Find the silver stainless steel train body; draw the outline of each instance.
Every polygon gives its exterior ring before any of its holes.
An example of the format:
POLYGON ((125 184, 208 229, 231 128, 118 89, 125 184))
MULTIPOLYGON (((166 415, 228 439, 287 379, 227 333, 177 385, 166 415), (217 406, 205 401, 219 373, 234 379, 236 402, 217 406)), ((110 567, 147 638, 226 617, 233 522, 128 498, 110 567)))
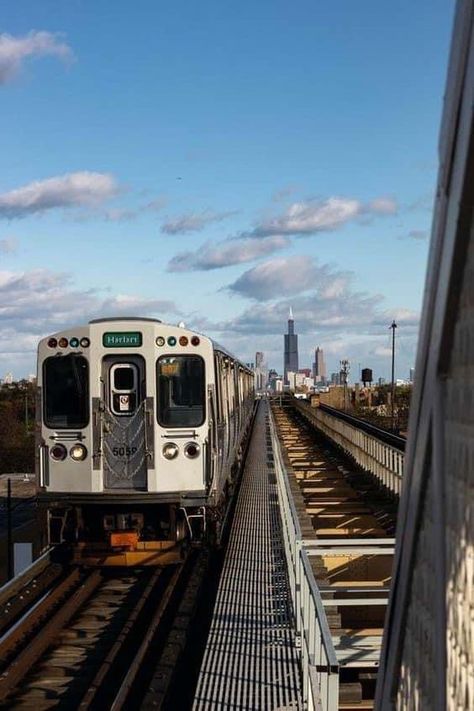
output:
POLYGON ((211 519, 218 520, 250 422, 254 397, 252 371, 208 338, 186 329, 143 318, 93 320, 87 325, 66 330, 43 339, 38 349, 37 466, 38 495, 48 511, 50 538, 53 542, 68 540, 104 541, 110 531, 135 531, 139 540, 180 539, 188 532, 202 531, 211 519))

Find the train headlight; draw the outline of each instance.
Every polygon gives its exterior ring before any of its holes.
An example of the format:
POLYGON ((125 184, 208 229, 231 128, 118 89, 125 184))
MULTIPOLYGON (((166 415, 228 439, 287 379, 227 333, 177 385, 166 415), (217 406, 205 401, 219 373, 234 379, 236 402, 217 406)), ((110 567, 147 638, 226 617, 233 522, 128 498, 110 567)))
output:
POLYGON ((70 450, 70 455, 73 460, 78 461, 83 461, 87 455, 87 451, 86 447, 81 444, 75 444, 70 450))
POLYGON ((184 452, 186 457, 193 459, 199 456, 200 452, 200 447, 197 443, 193 442, 190 442, 185 445, 184 452))
POLYGON ((178 446, 174 443, 167 443, 163 446, 162 453, 163 455, 166 459, 171 460, 177 457, 179 452, 178 446))
POLYGON ((65 446, 61 444, 54 444, 50 449, 50 455, 53 460, 58 461, 63 461, 67 455, 67 451, 65 446))
POLYGON ((155 341, 157 346, 161 347, 165 345, 165 338, 162 336, 158 336, 155 341))

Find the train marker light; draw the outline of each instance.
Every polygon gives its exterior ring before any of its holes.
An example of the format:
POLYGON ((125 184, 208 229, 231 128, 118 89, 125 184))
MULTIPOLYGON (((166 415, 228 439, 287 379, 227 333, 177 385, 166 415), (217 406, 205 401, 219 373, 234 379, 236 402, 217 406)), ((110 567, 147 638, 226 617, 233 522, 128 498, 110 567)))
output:
POLYGON ((77 337, 72 337, 74 338, 71 338, 69 343, 72 348, 77 348, 79 345, 79 339, 75 338, 77 337))
POLYGON ((162 336, 158 336, 155 341, 157 346, 161 347, 165 345, 165 338, 162 336))
POLYGON ((176 458, 179 452, 178 446, 174 443, 166 443, 163 447, 162 452, 164 457, 169 460, 176 458))
POLYGON ((58 342, 59 347, 62 348, 67 348, 68 344, 68 339, 64 337, 61 337, 58 342))
POLYGON ((179 339, 179 344, 182 346, 187 346, 188 344, 188 338, 185 336, 181 336, 179 339))
POLYGON ((169 336, 167 340, 169 346, 175 346, 177 341, 177 339, 173 336, 169 336))
POLYGON ((51 447, 50 451, 50 455, 53 460, 58 461, 63 461, 67 455, 67 451, 65 446, 61 444, 56 444, 51 447))
POLYGON ((71 447, 70 452, 69 452, 72 459, 76 461, 83 461, 87 455, 87 451, 86 447, 81 444, 76 444, 71 447))
POLYGON ((90 342, 89 338, 85 337, 82 337, 80 341, 80 345, 82 348, 86 348, 89 347, 90 343, 90 342))
POLYGON ((48 347, 52 348, 56 348, 57 346, 57 339, 52 337, 48 341, 48 347))
POLYGON ((184 450, 185 456, 192 459, 198 457, 200 452, 200 447, 197 443, 193 442, 188 442, 185 446, 184 450))
POLYGON ((200 343, 200 338, 197 336, 193 336, 191 339, 191 344, 194 346, 198 346, 200 343))

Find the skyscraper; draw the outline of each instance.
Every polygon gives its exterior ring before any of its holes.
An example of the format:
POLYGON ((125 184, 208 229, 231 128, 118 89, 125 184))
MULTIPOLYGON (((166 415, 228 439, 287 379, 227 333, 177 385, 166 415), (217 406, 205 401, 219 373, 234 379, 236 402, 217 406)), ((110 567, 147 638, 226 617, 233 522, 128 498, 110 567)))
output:
POLYGON ((298 337, 294 332, 294 321, 291 307, 290 307, 288 323, 288 333, 284 335, 284 383, 288 386, 288 379, 287 374, 289 371, 298 372, 298 337))
POLYGON ((264 353, 257 351, 255 357, 255 366, 254 370, 255 376, 255 390, 261 390, 266 388, 267 382, 267 369, 264 360, 264 353))
POLYGON ((323 350, 318 347, 315 350, 315 359, 313 367, 313 375, 316 382, 325 381, 327 376, 326 366, 324 358, 323 350))

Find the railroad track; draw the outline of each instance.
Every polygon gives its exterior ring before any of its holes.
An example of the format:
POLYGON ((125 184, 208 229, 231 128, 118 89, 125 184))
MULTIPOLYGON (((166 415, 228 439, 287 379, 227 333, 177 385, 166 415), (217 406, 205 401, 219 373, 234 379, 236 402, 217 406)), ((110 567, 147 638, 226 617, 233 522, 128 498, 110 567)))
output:
POLYGON ((160 708, 165 703, 180 656, 186 645, 188 628, 207 566, 207 555, 204 549, 191 549, 182 563, 167 567, 124 570, 70 568, 59 570, 46 565, 34 583, 37 593, 28 606, 3 620, 3 635, 0 639, 0 709, 106 709, 139 708, 142 704, 160 708))
POLYGON ((381 649, 384 620, 388 599, 393 554, 397 504, 382 491, 370 474, 366 474, 328 444, 327 440, 314 429, 297 409, 290 406, 280 407, 273 403, 273 412, 290 477, 294 478, 300 509, 307 525, 308 519, 312 527, 305 525, 305 539, 308 538, 313 572, 320 592, 340 670, 339 710, 373 709, 377 669, 381 649))

